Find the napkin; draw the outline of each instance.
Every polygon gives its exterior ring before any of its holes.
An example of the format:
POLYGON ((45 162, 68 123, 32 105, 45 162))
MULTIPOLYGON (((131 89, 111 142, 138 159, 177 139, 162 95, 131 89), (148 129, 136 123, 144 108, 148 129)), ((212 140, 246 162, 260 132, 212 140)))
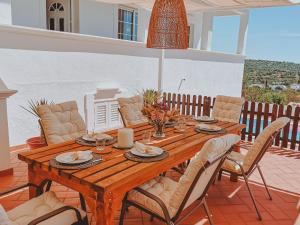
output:
POLYGON ((69 157, 65 158, 70 162, 78 160, 83 160, 89 158, 92 153, 92 151, 79 151, 75 152, 69 155, 69 157))
POLYGON ((102 139, 103 141, 103 139, 108 140, 112 140, 113 138, 113 137, 107 134, 101 133, 96 133, 94 137, 98 139, 102 139))
POLYGON ((199 124, 195 127, 198 129, 207 130, 219 131, 221 128, 218 126, 206 124, 199 124))
POLYGON ((154 155, 158 154, 157 149, 153 148, 152 146, 146 145, 143 144, 139 142, 135 142, 135 149, 140 152, 144 154, 154 155))

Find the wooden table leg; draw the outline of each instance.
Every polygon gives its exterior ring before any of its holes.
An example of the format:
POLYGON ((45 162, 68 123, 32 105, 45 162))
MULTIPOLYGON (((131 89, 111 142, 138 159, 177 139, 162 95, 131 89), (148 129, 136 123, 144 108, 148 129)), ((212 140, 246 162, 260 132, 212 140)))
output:
MULTIPOLYGON (((28 182, 36 185, 40 185, 43 180, 34 169, 32 165, 29 164, 28 167, 28 182)), ((36 197, 36 188, 32 187, 29 187, 29 199, 31 199, 35 197, 36 197)))
POLYGON ((120 198, 114 198, 112 192, 107 191, 109 192, 99 193, 98 192, 97 200, 95 200, 87 202, 89 206, 93 213, 94 220, 96 223, 96 225, 114 225, 114 217, 116 213, 119 209, 123 200, 120 198))

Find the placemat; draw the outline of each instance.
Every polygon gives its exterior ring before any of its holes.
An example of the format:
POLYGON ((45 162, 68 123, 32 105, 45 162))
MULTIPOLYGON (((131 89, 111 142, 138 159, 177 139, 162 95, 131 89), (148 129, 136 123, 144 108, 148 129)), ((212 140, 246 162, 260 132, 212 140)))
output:
POLYGON ((160 161, 166 159, 169 155, 170 154, 166 151, 164 151, 161 155, 154 157, 140 157, 133 154, 129 151, 128 151, 124 153, 124 157, 128 159, 129 160, 137 162, 147 163, 160 161))
MULTIPOLYGON (((87 146, 96 147, 96 143, 94 142, 90 142, 83 139, 81 138, 83 137, 80 137, 75 140, 77 144, 84 145, 82 146, 87 146)), ((111 145, 117 142, 117 138, 115 136, 112 140, 108 141, 106 141, 106 145, 109 146, 107 145, 111 145)))
POLYGON ((200 129, 195 129, 196 132, 201 133, 213 135, 216 134, 225 134, 228 132, 224 129, 219 130, 221 131, 215 131, 217 132, 213 131, 214 132, 199 130, 200 129))
POLYGON ((93 159, 85 163, 81 164, 70 165, 64 164, 57 162, 55 158, 50 160, 49 163, 50 166, 54 168, 68 170, 75 170, 88 168, 96 165, 102 162, 101 158, 102 157, 96 154, 93 154, 93 159))

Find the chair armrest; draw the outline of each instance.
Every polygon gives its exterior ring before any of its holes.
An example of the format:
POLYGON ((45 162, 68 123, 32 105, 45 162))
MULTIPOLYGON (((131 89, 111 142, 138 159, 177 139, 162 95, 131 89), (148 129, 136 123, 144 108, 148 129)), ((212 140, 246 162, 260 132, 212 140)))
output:
POLYGON ((170 220, 171 219, 169 213, 165 204, 161 199, 154 195, 138 187, 136 188, 134 188, 134 190, 139 192, 151 199, 158 203, 161 208, 162 208, 164 215, 167 220, 170 220))
POLYGON ((30 222, 28 225, 36 225, 44 221, 49 219, 62 213, 69 210, 73 210, 76 214, 77 220, 77 222, 81 222, 82 220, 81 215, 78 209, 75 208, 70 206, 64 206, 62 207, 57 209, 51 212, 36 219, 30 222))
POLYGON ((5 191, 0 193, 0 197, 1 197, 8 194, 12 193, 27 187, 31 187, 29 186, 36 188, 36 189, 40 195, 42 192, 42 191, 41 187, 40 187, 36 185, 31 183, 27 183, 27 184, 22 185, 5 191))

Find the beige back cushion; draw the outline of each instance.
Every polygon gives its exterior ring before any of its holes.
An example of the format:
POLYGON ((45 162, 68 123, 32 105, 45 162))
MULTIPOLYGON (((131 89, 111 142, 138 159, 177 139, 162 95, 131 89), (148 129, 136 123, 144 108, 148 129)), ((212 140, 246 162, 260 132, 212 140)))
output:
POLYGON ((48 145, 62 142, 74 139, 86 133, 86 127, 84 122, 81 116, 78 111, 77 105, 75 101, 65 102, 65 103, 50 105, 45 105, 38 107, 38 112, 41 118, 41 121, 45 135, 48 145))
POLYGON ((244 98, 234 97, 224 96, 218 95, 220 96, 217 96, 213 107, 212 116, 216 119, 222 121, 232 122, 239 123, 241 112, 244 102, 244 98))
MULTIPOLYGON (((212 139, 206 142, 202 148, 192 159, 187 169, 184 174, 180 179, 177 187, 170 203, 170 210, 176 213, 184 199, 194 180, 197 174, 207 161, 212 162, 219 157, 227 152, 232 146, 240 141, 240 137, 237 135, 229 134, 222 137, 212 139)), ((185 203, 185 208, 189 206, 202 195, 205 188, 212 177, 220 161, 218 161, 212 165, 208 168, 201 175, 188 200, 186 204, 185 203)))
POLYGON ((5 210, 0 203, 0 225, 11 225, 11 221, 9 219, 7 214, 5 210))
POLYGON ((274 132, 278 131, 284 127, 288 122, 289 124, 290 119, 286 117, 283 117, 279 118, 273 122, 262 131, 256 139, 254 143, 247 153, 244 159, 243 166, 244 171, 247 172, 250 168, 259 154, 263 149, 263 147, 268 140, 274 133, 274 132))
POLYGON ((144 116, 141 111, 143 108, 143 100, 142 96, 137 96, 139 95, 128 98, 119 98, 118 101, 120 109, 120 113, 122 114, 123 121, 125 126, 128 127, 126 126, 136 125, 136 124, 148 122, 148 121, 147 117, 144 116))

